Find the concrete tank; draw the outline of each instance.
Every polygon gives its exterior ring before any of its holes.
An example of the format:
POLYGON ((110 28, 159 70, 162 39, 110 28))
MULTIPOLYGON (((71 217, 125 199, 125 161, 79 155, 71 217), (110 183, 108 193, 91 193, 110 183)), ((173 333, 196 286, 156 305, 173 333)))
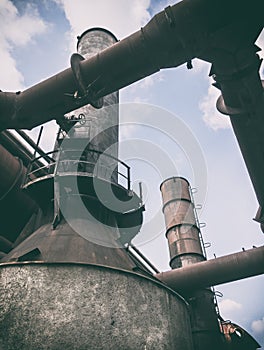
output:
POLYGON ((0 287, 1 291, 0 312, 0 350, 40 350, 45 349, 60 350, 89 349, 112 350, 138 350, 142 349, 161 350, 193 350, 188 307, 183 298, 169 289, 157 282, 141 275, 125 271, 96 266, 81 264, 60 264, 34 263, 23 263, 0 264, 0 287))

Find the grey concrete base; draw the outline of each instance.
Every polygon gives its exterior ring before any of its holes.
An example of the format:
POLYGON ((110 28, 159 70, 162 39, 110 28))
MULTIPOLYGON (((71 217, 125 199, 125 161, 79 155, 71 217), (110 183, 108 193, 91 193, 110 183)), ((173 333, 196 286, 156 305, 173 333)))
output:
POLYGON ((1 292, 0 309, 0 350, 35 350, 50 349, 54 350, 95 349, 109 350, 113 349, 136 350, 155 349, 192 350, 192 343, 188 307, 183 299, 164 287, 146 278, 133 274, 94 266, 67 264, 13 264, 0 267, 0 288, 1 292))

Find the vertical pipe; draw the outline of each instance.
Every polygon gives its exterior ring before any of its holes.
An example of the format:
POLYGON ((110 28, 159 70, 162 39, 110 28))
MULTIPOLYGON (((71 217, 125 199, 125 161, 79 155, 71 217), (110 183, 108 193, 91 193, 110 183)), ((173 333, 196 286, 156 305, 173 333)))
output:
POLYGON ((170 265, 173 269, 176 268, 182 267, 205 260, 200 241, 200 233, 198 224, 196 221, 194 211, 194 205, 192 202, 189 187, 189 183, 186 179, 179 177, 173 177, 164 181, 161 185, 161 189, 163 201, 163 212, 165 217, 166 229, 166 236, 169 242, 170 258, 170 265))
MULTIPOLYGON (((169 244, 170 258, 170 266, 174 269, 179 268, 198 263, 205 260, 201 242, 199 225, 196 219, 194 205, 190 191, 190 186, 188 181, 181 177, 173 177, 164 181, 160 186, 163 202, 163 210, 166 226, 166 235, 169 244)), ((219 350, 223 350, 223 343, 219 325, 218 318, 214 302, 214 295, 211 289, 201 289, 189 293, 187 297, 191 310, 191 320, 194 346, 195 350, 215 349, 219 350)))

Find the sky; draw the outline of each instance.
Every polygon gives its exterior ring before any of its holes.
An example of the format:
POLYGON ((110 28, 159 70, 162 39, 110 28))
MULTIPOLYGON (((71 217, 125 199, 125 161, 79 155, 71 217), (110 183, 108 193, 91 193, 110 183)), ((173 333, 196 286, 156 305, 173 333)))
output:
MULTIPOLYGON (((200 222, 207 224, 202 230, 208 258, 218 257, 250 248, 263 245, 263 235, 257 223, 252 220, 258 208, 254 192, 228 118, 218 113, 215 106, 219 93, 208 76, 210 69, 210 64, 194 59, 192 71, 185 66, 164 70, 121 90, 120 95, 120 147, 119 158, 131 165, 133 188, 137 191, 139 182, 143 182, 143 197, 146 208, 144 224, 140 233, 132 242, 162 271, 169 269, 169 258, 163 218, 161 210, 162 205, 159 187, 162 181, 171 176, 178 175, 186 177, 193 187, 195 203, 202 205, 202 209, 197 210, 200 222)), ((153 15, 175 1, 159 0, 78 0, 74 1, 66 0, 0 0, 0 89, 4 91, 13 91, 22 90, 68 67, 71 54, 76 52, 76 37, 90 27, 102 27, 111 31, 117 38, 121 39, 138 30, 149 21, 153 15)), ((218 300, 222 316, 242 326, 248 331, 264 346, 264 303, 263 298, 264 276, 257 277, 218 286, 215 289, 224 295, 218 300)), ((46 125, 41 146, 46 150, 51 150, 56 129, 56 123, 52 122, 46 125)), ((260 48, 264 49, 264 37, 263 32, 257 43, 260 48)), ((36 138, 39 127, 29 132, 32 138, 36 138)), ((263 78, 263 65, 260 72, 263 78)))

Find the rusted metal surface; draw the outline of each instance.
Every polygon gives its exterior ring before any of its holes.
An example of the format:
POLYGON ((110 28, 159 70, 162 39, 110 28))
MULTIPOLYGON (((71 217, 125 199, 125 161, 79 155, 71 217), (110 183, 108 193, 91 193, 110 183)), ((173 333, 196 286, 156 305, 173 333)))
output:
POLYGON ((99 222, 92 222, 88 220, 75 218, 74 221, 70 220, 70 225, 63 220, 54 231, 50 222, 42 226, 34 233, 27 238, 2 259, 2 262, 15 261, 19 261, 19 259, 35 249, 38 249, 40 253, 29 260, 33 260, 51 262, 79 262, 113 267, 125 269, 131 271, 138 266, 130 259, 125 249, 115 240, 118 233, 116 229, 105 226, 99 222), (81 229, 77 233, 71 226, 81 229))
POLYGON ((167 238, 169 243, 170 253, 172 258, 170 264, 172 268, 184 267, 202 260, 203 262, 204 258, 203 251, 201 246, 199 232, 196 226, 180 225, 169 230, 167 234, 167 238))
POLYGON ((186 179, 182 177, 172 177, 163 181, 160 186, 164 207, 168 202, 177 200, 177 199, 181 200, 185 200, 190 202, 191 200, 189 189, 190 185, 187 179, 186 179))
POLYGON ((200 239, 200 233, 196 219, 194 209, 194 205, 191 200, 190 189, 189 183, 186 179, 179 177, 174 177, 168 179, 163 182, 160 188, 161 190, 163 202, 163 210, 166 226, 166 236, 168 240, 170 253, 170 264, 172 268, 176 268, 188 265, 205 259, 200 239))
POLYGON ((230 282, 242 279, 259 275, 264 273, 264 246, 255 248, 217 258, 181 268, 172 270, 155 275, 158 279, 169 285, 172 289, 185 294, 193 290, 197 289, 230 282))
POLYGON ((37 350, 48 349, 55 350, 59 349, 72 350, 91 349, 114 350, 118 349, 193 350, 188 307, 183 298, 153 281, 142 276, 111 269, 83 265, 63 264, 26 264, 20 265, 0 266, 0 287, 1 291, 0 310, 0 348, 7 350, 37 350))
POLYGON ((196 221, 194 213, 194 204, 188 201, 179 199, 174 199, 176 200, 171 201, 164 205, 163 209, 165 220, 167 232, 171 229, 176 226, 185 224, 190 226, 194 226, 197 224, 196 221))
MULTIPOLYGON (((142 208, 138 207, 138 202, 127 203, 127 207, 128 213, 122 211, 118 212, 112 210, 104 203, 102 198, 98 199, 95 191, 93 178, 83 177, 77 180, 76 175, 63 177, 61 173, 58 181, 59 193, 60 193, 59 200, 60 217, 55 227, 52 223, 54 219, 54 203, 53 199, 56 195, 53 189, 53 178, 45 179, 34 183, 29 187, 28 191, 37 198, 40 197, 39 204, 43 210, 40 214, 40 218, 36 218, 37 223, 25 228, 25 232, 20 233, 24 237, 30 236, 13 249, 8 255, 3 258, 3 261, 7 261, 18 260, 20 257, 37 248, 40 252, 39 256, 34 258, 34 260, 41 260, 49 262, 63 261, 91 263, 115 267, 119 266, 125 269, 131 270, 136 267, 135 263, 131 260, 120 241, 121 236, 125 233, 130 233, 130 237, 125 237, 125 243, 137 234, 142 224, 142 208), (129 219, 131 214, 133 217, 133 223, 129 219), (124 217, 124 221, 120 223, 120 218, 124 217), (134 208, 134 212, 129 211, 134 208)), ((120 205, 122 204, 122 208, 126 209, 126 202, 122 200, 122 196, 127 195, 127 191, 120 187, 121 194, 120 205)), ((102 181, 96 185, 102 189, 106 182, 102 181)), ((111 202, 112 197, 109 197, 107 201, 111 202)))

